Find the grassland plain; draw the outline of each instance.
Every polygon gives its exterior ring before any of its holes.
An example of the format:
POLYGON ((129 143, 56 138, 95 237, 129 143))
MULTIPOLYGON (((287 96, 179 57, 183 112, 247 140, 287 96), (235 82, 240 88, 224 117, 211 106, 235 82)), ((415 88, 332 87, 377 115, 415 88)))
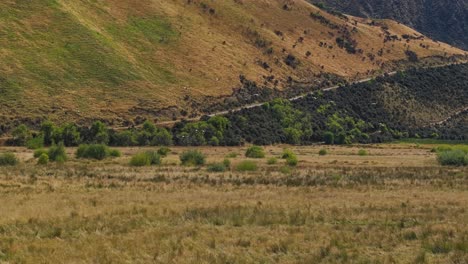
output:
POLYGON ((372 21, 353 17, 335 16, 303 1, 266 0, 262 1, 214 1, 98 0, 35 0, 31 1, 0 1, 0 117, 7 123, 21 118, 33 122, 46 116, 56 121, 72 120, 79 121, 99 118, 117 122, 129 121, 137 115, 156 117, 177 115, 183 109, 193 113, 204 99, 231 95, 233 88, 238 88, 240 75, 261 84, 282 89, 290 87, 289 78, 299 82, 315 84, 325 72, 348 78, 363 76, 407 58, 406 50, 414 51, 420 58, 459 55, 466 53, 443 43, 437 43, 398 23, 386 20, 372 21), (407 41, 402 35, 411 36, 407 41))
MULTIPOLYGON (((12 151, 21 159, 21 165, 0 168, 0 262, 13 263, 466 263, 468 259, 468 190, 468 168, 437 166, 435 154, 430 151, 435 145, 405 143, 389 145, 373 145, 341 147, 327 147, 327 154, 320 157, 319 152, 324 146, 293 147, 289 146, 266 147, 266 159, 247 159, 243 157, 246 148, 199 148, 207 157, 207 163, 220 162, 230 156, 232 168, 246 159, 258 164, 258 171, 238 172, 233 169, 220 173, 208 172, 207 167, 180 167, 178 156, 187 148, 174 148, 161 166, 137 168, 127 166, 130 156, 144 150, 140 148, 122 148, 122 157, 103 161, 87 161, 72 159, 63 165, 37 166, 31 151, 21 148, 1 148, 0 151, 12 151), (286 147, 298 155, 299 163, 297 167, 285 170, 285 160, 279 159, 273 164, 267 164, 270 157, 280 157, 286 147), (367 153, 366 157, 358 155, 363 148, 367 153)), ((70 156, 76 149, 68 149, 70 156)))

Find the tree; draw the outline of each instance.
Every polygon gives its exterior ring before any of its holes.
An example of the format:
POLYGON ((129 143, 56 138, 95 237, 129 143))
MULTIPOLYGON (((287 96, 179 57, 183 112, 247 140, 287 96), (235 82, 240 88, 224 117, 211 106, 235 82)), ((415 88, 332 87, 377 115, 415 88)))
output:
POLYGON ((96 121, 96 122, 92 124, 90 131, 90 140, 92 143, 99 144, 103 144, 107 145, 109 142, 109 136, 107 128, 105 124, 99 121, 96 121))
POLYGON ((41 128, 40 130, 43 135, 44 139, 44 143, 47 147, 48 146, 52 145, 53 141, 54 131, 57 129, 54 123, 50 121, 45 121, 41 124, 41 128))
POLYGON ((156 146, 171 146, 173 143, 173 137, 172 135, 167 129, 163 128, 159 128, 154 132, 153 137, 151 143, 151 145, 156 146))
POLYGON ((333 145, 335 142, 335 137, 333 133, 329 131, 328 131, 324 133, 324 139, 325 143, 329 145, 333 145))

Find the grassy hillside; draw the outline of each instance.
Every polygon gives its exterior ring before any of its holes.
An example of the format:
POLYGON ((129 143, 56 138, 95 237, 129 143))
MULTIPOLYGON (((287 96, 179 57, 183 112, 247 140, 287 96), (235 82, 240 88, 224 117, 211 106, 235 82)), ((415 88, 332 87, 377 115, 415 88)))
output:
POLYGON ((55 121, 101 119, 119 123, 139 117, 164 117, 181 114, 179 110, 196 111, 197 103, 209 96, 228 96, 239 84, 239 76, 280 89, 287 87, 287 78, 305 82, 313 82, 320 79, 321 73, 330 73, 344 77, 363 76, 393 62, 407 59, 406 50, 414 51, 420 57, 457 55, 465 52, 441 43, 435 43, 406 27, 390 21, 381 21, 377 23, 357 18, 331 15, 303 1, 286 1, 274 0, 252 1, 239 0, 217 1, 180 0, 168 1, 146 0, 40 0, 22 1, 9 0, 0 2, 0 118, 6 123, 21 118, 33 122, 47 116, 55 121), (402 35, 410 36, 408 42, 402 35))

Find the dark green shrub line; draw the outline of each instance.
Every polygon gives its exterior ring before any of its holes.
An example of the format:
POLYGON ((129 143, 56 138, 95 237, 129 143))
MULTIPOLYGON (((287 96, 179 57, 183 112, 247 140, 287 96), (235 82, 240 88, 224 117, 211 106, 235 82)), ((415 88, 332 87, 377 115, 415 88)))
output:
POLYGON ((323 142, 329 144, 376 143, 410 138, 448 140, 468 140, 463 114, 451 119, 442 125, 428 125, 426 120, 418 120, 416 111, 407 105, 388 106, 381 100, 387 93, 386 87, 394 87, 400 98, 415 100, 416 105, 427 106, 437 104, 453 111, 465 108, 468 96, 468 64, 429 69, 413 69, 391 76, 379 77, 368 82, 348 85, 334 91, 316 93, 292 102, 281 99, 276 99, 259 107, 247 109, 222 116, 204 117, 198 122, 179 122, 170 130, 158 127, 148 120, 139 128, 134 128, 123 131, 117 131, 109 128, 99 120, 90 126, 80 126, 69 123, 58 126, 48 121, 43 122, 38 131, 31 131, 26 125, 20 125, 12 131, 12 138, 7 144, 27 147, 36 149, 62 142, 66 146, 77 146, 81 144, 100 144, 112 146, 168 146, 172 145, 185 146, 238 146, 247 143, 258 145, 266 145, 282 143, 293 144, 309 144, 313 142, 323 142))

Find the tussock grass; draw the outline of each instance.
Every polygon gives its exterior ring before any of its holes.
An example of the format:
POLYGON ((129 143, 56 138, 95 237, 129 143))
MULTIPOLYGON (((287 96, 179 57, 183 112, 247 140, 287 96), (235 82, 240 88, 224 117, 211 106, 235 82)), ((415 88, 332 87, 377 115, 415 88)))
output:
MULTIPOLYGON (((320 147, 295 147, 296 156, 301 159, 301 165, 284 173, 274 166, 258 161, 256 173, 239 172, 235 169, 221 173, 198 168, 176 165, 180 154, 188 150, 175 148, 160 166, 135 168, 128 166, 126 158, 149 150, 133 148, 121 149, 123 159, 90 162, 72 159, 62 166, 49 165, 39 167, 30 161, 34 151, 16 148, 11 149, 22 162, 15 167, 0 167, 1 208, 8 214, 0 214, 0 260, 6 262, 38 263, 45 259, 49 262, 94 262, 203 263, 257 263, 262 262, 341 263, 384 263, 390 259, 396 263, 462 263, 468 253, 466 215, 468 172, 466 167, 445 167, 437 165, 436 154, 423 149, 403 148, 393 149, 384 145, 371 148, 372 156, 356 157, 357 147, 335 147, 333 159, 340 159, 337 164, 329 165, 329 156, 315 158, 320 147), (396 167, 392 165, 391 155, 404 155, 396 167)), ((222 159, 232 150, 223 148, 202 148, 209 164, 226 165, 222 159)), ((282 147, 268 147, 267 152, 276 155, 282 154, 282 147)), ((232 158, 233 168, 244 158, 232 158)))

